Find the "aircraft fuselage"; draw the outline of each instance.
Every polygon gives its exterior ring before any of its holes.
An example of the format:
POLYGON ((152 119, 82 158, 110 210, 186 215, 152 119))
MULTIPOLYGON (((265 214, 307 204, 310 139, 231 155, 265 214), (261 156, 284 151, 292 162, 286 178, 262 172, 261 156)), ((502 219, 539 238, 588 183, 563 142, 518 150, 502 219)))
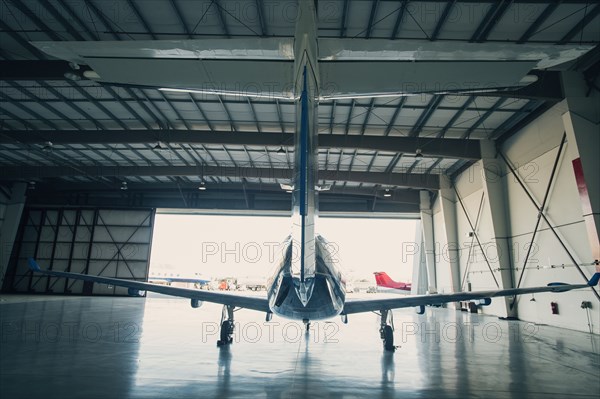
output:
POLYGON ((302 320, 316 320, 334 317, 342 312, 345 300, 345 282, 340 269, 328 250, 329 244, 322 236, 316 235, 316 269, 312 294, 304 306, 294 288, 292 265, 292 259, 294 255, 292 236, 285 241, 285 248, 283 256, 275 273, 268 282, 268 292, 269 306, 272 312, 283 317, 302 320))
POLYGON ((299 5, 294 44, 294 84, 296 115, 295 164, 293 188, 292 213, 292 231, 285 244, 284 255, 275 274, 268 284, 269 305, 272 312, 281 316, 296 319, 310 320, 328 318, 340 314, 344 307, 345 295, 345 284, 340 271, 329 253, 326 240, 315 232, 318 216, 318 194, 316 188, 318 181, 318 149, 317 145, 318 129, 317 112, 319 93, 318 48, 315 4, 310 1, 300 1, 299 5))

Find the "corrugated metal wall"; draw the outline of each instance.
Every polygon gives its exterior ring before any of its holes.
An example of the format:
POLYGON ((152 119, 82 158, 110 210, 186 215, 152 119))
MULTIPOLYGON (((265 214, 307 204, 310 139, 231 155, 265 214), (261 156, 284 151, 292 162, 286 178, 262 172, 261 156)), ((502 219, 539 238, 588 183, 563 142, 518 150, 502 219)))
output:
POLYGON ((23 292, 98 295, 127 295, 127 288, 70 280, 59 278, 33 275, 28 269, 27 262, 28 257, 36 258, 41 267, 54 270, 121 278, 143 281, 147 281, 155 211, 151 209, 124 210, 116 209, 62 208, 27 208, 24 212, 14 253, 18 255, 11 260, 4 290, 10 292, 23 292))

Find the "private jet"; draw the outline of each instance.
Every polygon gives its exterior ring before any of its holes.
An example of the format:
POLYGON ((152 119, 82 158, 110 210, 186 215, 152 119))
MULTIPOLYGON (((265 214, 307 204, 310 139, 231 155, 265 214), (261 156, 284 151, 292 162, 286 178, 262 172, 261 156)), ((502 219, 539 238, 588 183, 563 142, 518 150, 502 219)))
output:
POLYGON ((28 261, 33 273, 125 287, 131 295, 140 295, 143 290, 191 299, 191 306, 197 308, 205 301, 223 305, 219 346, 231 345, 234 326, 234 309, 243 308, 263 312, 268 322, 274 314, 285 318, 302 320, 308 328, 310 321, 340 317, 347 324, 349 315, 362 312, 378 312, 381 319, 379 332, 386 351, 394 351, 391 309, 414 307, 422 314, 426 305, 473 300, 489 305, 491 298, 546 292, 561 292, 595 286, 600 278, 598 272, 585 284, 552 283, 541 287, 409 296, 395 298, 346 300, 345 280, 338 264, 332 260, 327 240, 317 233, 318 195, 319 189, 317 171, 318 103, 335 99, 397 97, 415 95, 422 93, 437 94, 455 93, 468 95, 493 91, 514 90, 534 82, 538 76, 533 71, 547 68, 574 59, 588 51, 590 47, 514 44, 436 42, 411 40, 318 39, 317 34, 317 1, 299 1, 294 38, 210 39, 168 41, 86 42, 31 42, 47 54, 79 66, 84 78, 107 84, 159 89, 165 91, 272 98, 293 102, 296 108, 296 130, 294 148, 294 178, 289 182, 292 193, 291 233, 285 241, 285 247, 275 272, 268 282, 267 297, 250 297, 237 294, 194 290, 106 277, 42 269, 33 258, 28 261))

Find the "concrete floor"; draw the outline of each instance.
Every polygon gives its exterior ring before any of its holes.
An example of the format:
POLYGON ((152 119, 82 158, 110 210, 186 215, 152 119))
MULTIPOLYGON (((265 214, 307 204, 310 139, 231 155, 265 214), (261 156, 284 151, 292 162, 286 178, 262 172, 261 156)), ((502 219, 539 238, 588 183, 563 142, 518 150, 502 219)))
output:
POLYGON ((0 301, 1 332, 0 373, 0 398, 196 398, 215 397, 268 398, 325 397, 362 398, 391 397, 414 398, 561 398, 565 397, 596 398, 600 397, 600 338, 589 334, 519 322, 506 322, 493 317, 467 314, 445 309, 428 309, 425 315, 419 316, 409 309, 395 312, 396 343, 401 346, 394 354, 384 353, 378 334, 378 320, 375 314, 350 315, 349 324, 316 322, 309 336, 302 333, 302 324, 274 318, 271 323, 265 323, 263 314, 245 310, 236 313, 237 328, 234 346, 219 350, 215 344, 221 307, 209 304, 193 310, 185 300, 161 298, 84 298, 5 296, 0 301))

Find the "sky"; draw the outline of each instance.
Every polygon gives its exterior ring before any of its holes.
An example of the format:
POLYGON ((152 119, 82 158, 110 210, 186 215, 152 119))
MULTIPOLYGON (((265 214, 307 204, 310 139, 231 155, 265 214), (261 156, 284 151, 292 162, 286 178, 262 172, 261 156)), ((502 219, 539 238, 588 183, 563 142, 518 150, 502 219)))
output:
MULTIPOLYGON (((169 272, 191 275, 198 272, 207 277, 217 278, 230 277, 258 277, 265 278, 271 275, 282 250, 280 245, 290 232, 290 217, 210 215, 179 215, 158 213, 156 217, 151 256, 151 274, 169 272)), ((334 251, 334 259, 338 261, 349 279, 373 279, 372 274, 376 271, 386 271, 394 280, 411 282, 413 259, 408 252, 410 243, 414 242, 417 221, 397 219, 368 219, 324 218, 318 220, 318 232, 329 241, 334 251)))

